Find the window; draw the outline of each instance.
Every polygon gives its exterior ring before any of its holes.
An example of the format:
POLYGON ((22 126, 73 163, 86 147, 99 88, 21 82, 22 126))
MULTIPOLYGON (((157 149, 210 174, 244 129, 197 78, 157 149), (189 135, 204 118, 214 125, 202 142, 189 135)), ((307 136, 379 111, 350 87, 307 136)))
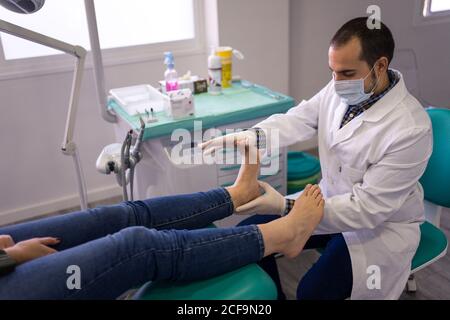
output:
POLYGON ((427 17, 431 16, 435 16, 450 15, 450 0, 424 0, 424 5, 423 16, 427 17))
MULTIPOLYGON (((102 49, 123 48, 196 39, 196 31, 194 23, 195 19, 194 0, 96 0, 95 4, 101 45, 102 49)), ((89 49, 89 39, 84 4, 84 0, 47 0, 43 8, 36 13, 29 15, 16 14, 0 7, 0 19, 1 19, 72 44, 77 44, 89 49)), ((0 33, 1 43, 5 60, 11 60, 46 56, 60 54, 60 52, 4 33, 0 33)))

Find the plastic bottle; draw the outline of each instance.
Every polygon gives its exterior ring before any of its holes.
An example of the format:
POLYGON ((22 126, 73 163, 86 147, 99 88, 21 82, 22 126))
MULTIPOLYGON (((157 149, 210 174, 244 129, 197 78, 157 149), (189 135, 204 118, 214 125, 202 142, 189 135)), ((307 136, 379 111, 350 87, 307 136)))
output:
POLYGON ((244 55, 239 51, 230 47, 226 46, 227 47, 220 47, 216 48, 215 52, 217 56, 221 57, 222 67, 222 88, 228 88, 232 86, 232 81, 233 77, 232 72, 232 66, 233 56, 240 60, 244 60, 244 55))
POLYGON ((166 92, 174 91, 179 89, 178 79, 178 75, 176 70, 174 68, 174 60, 172 52, 165 52, 165 59, 164 63, 166 64, 167 68, 164 75, 166 88, 166 92))
POLYGON ((220 57, 215 54, 215 50, 213 48, 210 55, 208 58, 208 67, 209 89, 209 93, 213 95, 217 95, 221 94, 222 90, 222 62, 220 57))

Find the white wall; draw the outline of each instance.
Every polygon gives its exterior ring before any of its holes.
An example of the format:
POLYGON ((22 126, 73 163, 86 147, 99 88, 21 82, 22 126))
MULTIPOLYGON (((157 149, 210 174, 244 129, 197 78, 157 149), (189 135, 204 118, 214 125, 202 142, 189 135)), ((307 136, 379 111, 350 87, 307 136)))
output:
POLYGON ((289 0, 218 0, 219 20, 219 40, 221 45, 231 46, 243 52, 245 56, 245 61, 235 61, 233 65, 234 74, 239 75, 246 79, 266 86, 274 90, 287 94, 289 90, 289 0))
MULTIPOLYGON (((0 130, 0 225, 77 205, 78 196, 72 159, 60 153, 72 74, 67 72, 5 80, 0 81, 0 99, 1 103, 0 130)), ((213 35, 215 31, 208 30, 208 39, 219 39, 220 43, 233 46, 243 51, 246 55, 245 62, 235 62, 235 73, 247 79, 285 93, 288 91, 289 19, 289 0, 219 0, 216 6, 207 6, 208 10, 218 8, 217 16, 210 12, 220 28, 218 36, 213 35), (267 65, 266 71, 262 69, 261 65, 267 65)), ((74 140, 78 144, 86 178, 90 201, 97 200, 120 194, 113 176, 103 176, 95 171, 95 162, 98 154, 105 145, 114 142, 113 126, 101 119, 96 102, 92 70, 88 70, 85 75, 82 91, 74 140)), ((112 88, 144 83, 156 84, 165 71, 161 60, 106 67, 106 88, 112 88)), ((181 74, 188 70, 201 75, 206 75, 207 51, 195 55, 176 57, 176 68, 181 74)))
POLYGON ((416 53, 418 67, 419 85, 421 89, 421 98, 431 104, 444 107, 450 107, 450 91, 448 85, 448 78, 450 74, 450 22, 421 25, 414 25, 414 17, 420 9, 415 0, 291 0, 290 21, 291 66, 290 87, 290 94, 298 99, 305 99, 309 98, 327 83, 332 78, 328 68, 328 52, 329 42, 333 35, 342 24, 354 17, 366 15, 366 10, 369 5, 375 4, 381 7, 382 20, 390 27, 396 41, 396 56, 393 62, 394 67, 408 62, 402 61, 404 52, 411 49, 416 53))
MULTIPOLYGON (((72 74, 62 73, 0 81, 0 98, 2 111, 0 130, 1 165, 0 170, 0 224, 79 204, 73 164, 71 157, 65 156, 60 151, 63 135, 72 74)), ((95 160, 104 146, 114 141, 113 126, 102 120, 99 114, 94 87, 92 70, 88 70, 84 79, 74 139, 79 148, 88 188, 90 201, 101 199, 120 194, 113 176, 103 176, 95 170, 95 160)), ((157 83, 164 71, 162 60, 158 60, 106 68, 106 86, 111 88, 143 83, 157 83)), ((196 73, 204 73, 206 69, 205 61, 206 55, 199 55, 178 57, 176 61, 179 72, 185 72, 189 69, 196 73)))

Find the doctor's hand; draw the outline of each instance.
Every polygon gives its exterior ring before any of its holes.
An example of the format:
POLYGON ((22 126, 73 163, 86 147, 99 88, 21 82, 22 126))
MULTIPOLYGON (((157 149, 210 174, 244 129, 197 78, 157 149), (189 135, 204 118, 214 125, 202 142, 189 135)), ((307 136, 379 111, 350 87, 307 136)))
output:
POLYGON ((283 195, 282 195, 269 184, 262 181, 258 181, 259 186, 264 190, 264 194, 253 200, 244 205, 240 206, 235 210, 237 214, 241 215, 258 214, 262 215, 269 214, 277 214, 282 215, 285 211, 286 205, 286 201, 283 195))
POLYGON ((15 243, 10 235, 0 235, 0 249, 5 249, 14 246, 15 243))
POLYGON ((245 145, 253 147, 253 145, 256 149, 256 142, 257 138, 255 132, 251 130, 246 130, 248 131, 243 131, 226 135, 212 139, 198 145, 203 151, 205 155, 209 155, 213 154, 218 150, 223 149, 227 147, 234 146, 245 145))
POLYGON ((54 249, 48 246, 60 244, 60 240, 56 238, 50 237, 46 237, 44 238, 35 238, 19 242, 13 246, 5 249, 4 251, 18 264, 21 264, 56 252, 58 252, 54 249))

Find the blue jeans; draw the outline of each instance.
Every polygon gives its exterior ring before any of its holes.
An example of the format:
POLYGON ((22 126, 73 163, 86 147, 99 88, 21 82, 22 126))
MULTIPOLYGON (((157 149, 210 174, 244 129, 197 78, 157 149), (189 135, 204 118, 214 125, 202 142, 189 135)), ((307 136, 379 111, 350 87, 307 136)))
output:
POLYGON ((61 239, 61 243, 54 247, 59 252, 21 264, 12 272, 0 278, 0 299, 114 299, 129 289, 150 281, 162 280, 175 281, 191 281, 209 278, 258 261, 263 257, 264 247, 262 236, 256 225, 221 229, 210 228, 198 230, 186 230, 206 227, 215 221, 231 215, 234 210, 229 193, 224 189, 216 189, 208 192, 174 196, 161 197, 143 201, 125 202, 116 205, 91 209, 0 228, 0 234, 9 234, 17 242, 37 237, 55 237, 61 239), (69 289, 68 283, 77 283, 69 279, 74 271, 68 271, 69 266, 77 266, 81 272, 81 289, 69 289))
MULTIPOLYGON (((353 276, 350 255, 345 240, 341 234, 330 234, 328 235, 315 235, 311 236, 305 245, 303 249, 313 249, 322 248, 323 252, 318 260, 308 271, 303 277, 297 287, 297 300, 343 300, 350 297, 353 284, 353 276)), ((271 277, 274 281, 277 287, 279 300, 285 300, 286 298, 282 290, 281 283, 274 254, 261 260, 259 264, 271 277)), ((241 222, 238 226, 268 223, 280 217, 275 215, 261 215, 259 216, 253 216, 241 222)))

